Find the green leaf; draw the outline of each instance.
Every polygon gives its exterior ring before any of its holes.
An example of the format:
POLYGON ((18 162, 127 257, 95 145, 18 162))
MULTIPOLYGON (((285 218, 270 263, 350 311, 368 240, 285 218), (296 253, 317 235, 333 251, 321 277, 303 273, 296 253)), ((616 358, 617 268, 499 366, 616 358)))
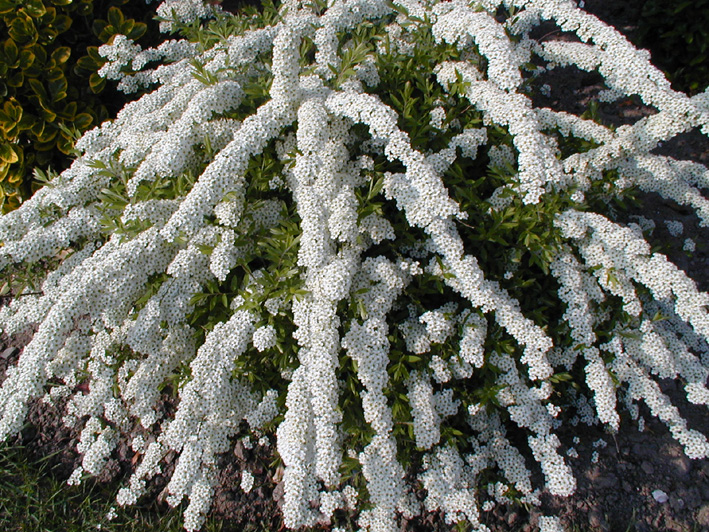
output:
POLYGON ((29 79, 28 84, 35 95, 39 97, 41 101, 44 100, 44 101, 48 100, 48 95, 43 85, 39 80, 35 79, 29 79))
POLYGON ((18 48, 13 39, 7 39, 3 45, 3 51, 5 56, 5 60, 11 68, 14 68, 15 63, 19 60, 19 52, 18 48))
POLYGON ((141 22, 137 22, 129 32, 125 33, 127 37, 132 40, 135 41, 139 39, 146 33, 147 29, 147 25, 141 22))
POLYGON ((89 85, 90 89, 94 94, 98 94, 105 88, 106 84, 106 79, 100 76, 94 72, 89 79, 89 85))
POLYGON ((131 19, 127 19, 119 28, 118 27, 120 34, 127 36, 128 36, 133 29, 134 25, 135 25, 135 21, 131 19))
POLYGON ((36 29, 30 18, 29 19, 18 17, 11 22, 8 32, 10 37, 17 43, 24 44, 35 41, 37 37, 36 29))
POLYGON ((73 150, 74 146, 74 142, 73 139, 68 139, 61 135, 57 139, 56 145, 59 151, 66 155, 72 155, 73 150))
POLYGON ((51 97, 52 102, 56 102, 61 100, 65 98, 67 94, 68 83, 66 79, 62 73, 61 77, 49 81, 48 86, 51 97))
POLYGON ((65 15, 60 15, 56 17, 56 18, 52 26, 60 34, 66 31, 70 28, 72 24, 72 20, 69 16, 65 15))
POLYGON ((5 163, 10 164, 16 163, 19 159, 13 148, 10 144, 6 143, 0 143, 0 161, 5 163))
POLYGON ((87 113, 81 113, 75 117, 74 122, 75 127, 82 131, 86 130, 93 124, 93 119, 91 115, 87 113))
POLYGON ((96 37, 100 38, 102 37, 100 37, 106 27, 108 26, 108 22, 102 19, 96 19, 92 24, 92 31, 96 37))
POLYGON ((62 119, 69 121, 74 121, 78 107, 77 102, 74 101, 67 103, 59 114, 62 119))
POLYGON ((24 73, 21 71, 10 77, 7 81, 7 86, 18 88, 23 86, 25 79, 24 73))
POLYGON ((71 49, 66 46, 56 48, 51 55, 51 59, 58 65, 64 64, 69 58, 71 54, 71 49))
POLYGON ((119 8, 115 7, 109 8, 107 16, 109 24, 113 25, 115 28, 119 28, 123 24, 124 20, 124 16, 122 12, 119 8))
POLYGON ((0 15, 4 15, 13 12, 17 7, 14 1, 10 0, 0 0, 0 15))
POLYGON ((30 16, 38 18, 43 16, 47 11, 44 5, 41 0, 24 0, 24 11, 28 13, 30 16))
POLYGON ((56 137, 58 136, 58 129, 51 127, 45 127, 41 136, 42 137, 38 137, 38 142, 34 143, 35 148, 39 151, 45 151, 54 148, 55 144, 56 137))
POLYGON ((102 65, 102 63, 97 63, 95 59, 89 55, 85 55, 78 59, 74 67, 74 71, 77 75, 84 76, 89 75, 98 71, 102 65))
POLYGON ((19 54, 19 68, 23 70, 30 68, 33 64, 35 60, 35 55, 31 49, 22 49, 19 54))

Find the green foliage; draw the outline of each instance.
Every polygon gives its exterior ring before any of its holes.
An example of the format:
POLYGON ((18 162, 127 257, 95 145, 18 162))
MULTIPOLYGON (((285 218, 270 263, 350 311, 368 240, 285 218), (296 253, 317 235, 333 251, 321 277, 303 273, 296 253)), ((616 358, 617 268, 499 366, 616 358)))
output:
POLYGON ((644 3, 638 26, 638 34, 639 44, 651 50, 654 62, 666 72, 675 89, 695 94, 703 91, 709 84, 709 0, 683 1, 671 2, 660 0, 650 0, 644 3))
POLYGON ((0 205, 4 213, 16 207, 41 184, 32 178, 31 168, 60 170, 69 165, 75 142, 84 131, 99 124, 126 102, 125 97, 107 93, 109 102, 96 96, 106 85, 96 72, 103 64, 96 47, 88 45, 108 43, 117 33, 137 39, 146 34, 147 24, 126 17, 119 6, 148 15, 143 0, 0 0, 0 205))

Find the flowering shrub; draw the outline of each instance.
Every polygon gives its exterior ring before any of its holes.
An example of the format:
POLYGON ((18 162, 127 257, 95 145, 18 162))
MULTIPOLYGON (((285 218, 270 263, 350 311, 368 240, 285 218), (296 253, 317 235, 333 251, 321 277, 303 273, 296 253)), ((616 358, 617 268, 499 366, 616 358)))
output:
MULTIPOLYGON (((689 427, 656 383, 660 378, 680 379, 692 403, 708 404, 709 297, 645 240, 640 223, 621 223, 622 204, 637 188, 695 208, 701 225, 709 225, 709 204, 698 189, 709 186, 709 172, 701 165, 652 154, 658 144, 694 127, 709 128, 709 96, 675 93, 644 52, 569 0, 400 1, 362 0, 285 4, 233 16, 197 0, 167 0, 158 9, 163 29, 183 35, 146 51, 124 37, 98 50, 108 60, 101 72, 125 90, 149 89, 145 95, 79 140, 76 162, 16 211, 0 218, 0 265, 8 276, 33 280, 39 261, 61 256, 30 292, 0 310, 0 325, 10 335, 35 322, 40 326, 0 389, 0 438, 19 431, 32 398, 68 399, 65 423, 80 427, 83 462, 70 481, 99 473, 120 437, 129 437, 141 459, 119 497, 119 504, 134 504, 169 452, 180 456, 167 488, 170 505, 188 499, 184 527, 196 531, 210 506, 218 458, 237 437, 275 434, 284 473, 283 519, 288 528, 337 523, 337 509, 356 511, 361 529, 398 530, 397 520, 432 510, 483 531, 479 511, 512 500, 535 504, 540 499, 525 459, 534 457, 550 494, 572 494, 576 484, 555 432, 563 423, 584 422, 618 430, 621 406, 637 420, 639 401, 663 421, 691 458, 709 457, 707 438, 689 427), (657 113, 615 130, 577 116, 532 105, 538 72, 567 64, 603 75, 606 101, 636 94, 657 113), (529 35, 546 20, 579 40, 538 42, 529 35), (170 391, 180 396, 175 415, 161 417, 158 407, 170 391)), ((551 516, 540 521, 546 530, 559 530, 559 520, 551 516)), ((241 486, 250 491, 255 479, 245 472, 241 486)))

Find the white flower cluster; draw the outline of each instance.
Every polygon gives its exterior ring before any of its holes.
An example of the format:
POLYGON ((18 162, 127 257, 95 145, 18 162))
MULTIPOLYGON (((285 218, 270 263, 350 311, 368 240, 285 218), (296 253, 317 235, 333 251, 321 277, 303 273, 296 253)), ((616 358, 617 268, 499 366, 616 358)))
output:
POLYGON ((249 471, 245 470, 242 472, 240 486, 245 493, 249 493, 253 487, 254 483, 254 477, 249 471))
POLYGON ((200 0, 164 0, 158 7, 156 13, 161 18, 160 27, 160 32, 169 32, 175 30, 175 25, 179 23, 188 24, 200 18, 206 18, 213 14, 216 8, 215 4, 210 3, 206 3, 200 0))
MULTIPOLYGON (((578 205, 617 172, 616 190, 637 186, 695 209, 702 225, 709 225, 709 170, 701 165, 653 154, 656 145, 694 127, 709 131, 709 96, 675 93, 659 71, 618 33, 566 0, 436 1, 333 0, 322 7, 296 0, 284 2, 272 27, 240 29, 207 49, 182 38, 145 51, 120 35, 99 51, 108 60, 101 73, 126 90, 156 86, 76 143, 83 156, 15 212, 0 217, 0 269, 20 267, 58 256, 61 263, 28 293, 0 309, 0 329, 11 335, 36 322, 39 328, 0 388, 0 440, 20 431, 32 398, 43 397, 47 383, 59 380, 48 398, 68 397, 65 423, 78 426, 83 460, 69 480, 77 484, 85 473, 98 475, 120 439, 139 423, 148 436, 135 436, 130 445, 143 457, 117 498, 120 505, 136 503, 170 452, 178 457, 165 494, 173 506, 187 498, 185 528, 197 531, 209 509, 217 477, 217 458, 236 437, 266 445, 275 419, 278 452, 284 464, 283 517, 288 528, 334 524, 337 509, 361 510, 354 483, 343 478, 343 467, 356 463, 366 484, 370 505, 358 517, 361 530, 398 531, 401 519, 440 510, 449 524, 465 519, 484 532, 479 510, 510 502, 510 488, 526 503, 540 504, 523 454, 506 435, 514 426, 523 431, 551 494, 565 496, 575 491, 575 479, 559 451, 560 406, 554 404, 555 370, 583 369, 592 397, 579 394, 574 403, 581 421, 619 428, 615 375, 622 385, 621 399, 633 414, 642 399, 694 459, 709 456, 708 439, 688 425, 657 385, 657 379, 681 379, 690 402, 709 406, 709 297, 662 255, 653 253, 638 224, 622 225, 578 205), (547 228, 563 241, 550 252, 549 271, 560 307, 559 325, 551 327, 508 287, 525 273, 511 260, 496 274, 488 271, 487 242, 469 243, 465 237, 512 207, 544 209, 561 198, 565 208, 547 228), (659 113, 614 130, 568 113, 536 108, 525 93, 523 70, 532 59, 601 73, 609 89, 604 96, 637 95, 659 113), (402 129, 405 122, 377 91, 385 76, 380 56, 415 56, 421 32, 458 59, 431 65, 430 89, 441 93, 423 115, 429 140, 446 140, 434 149, 419 148, 422 139, 402 129), (469 191, 447 186, 450 169, 486 158, 492 171, 510 178, 468 208, 483 178, 472 172, 469 191), (276 369, 286 389, 254 389, 248 379, 263 369, 241 365, 277 353, 291 365, 276 369), (347 450, 345 393, 358 398, 366 442, 347 450), (271 266, 250 231, 274 242, 295 219, 298 233, 271 266), (531 31, 545 20, 577 35, 582 42, 534 42, 531 31), (177 412, 163 420, 157 409, 164 386, 180 394, 177 412), (595 147, 562 158, 560 137, 588 140, 595 147), (442 301, 406 299, 421 284, 439 285, 442 301), (412 447, 423 469, 411 478, 396 456, 412 447), (377 56, 359 51, 354 45, 361 28, 373 32, 377 56), (477 492, 484 470, 497 467, 500 479, 477 492), (428 493, 421 505, 412 490, 419 481, 428 493), (596 333, 609 322, 616 324, 609 340, 596 333), (501 6, 517 9, 514 19, 499 16, 501 6), (279 271, 292 247, 293 263, 279 271), (396 439, 403 427, 412 443, 396 439), (469 108, 479 117, 465 123, 469 108)), ((167 32, 223 11, 200 0, 165 0, 157 10, 167 32)), ((558 518, 541 517, 541 530, 562 530, 558 518)), ((254 475, 244 469, 240 485, 247 494, 254 486, 254 475)), ((680 222, 666 222, 672 236, 683 234, 680 222)))
POLYGON ((253 344, 256 349, 261 352, 276 346, 276 331, 272 325, 268 325, 259 328, 254 331, 253 338, 253 344))

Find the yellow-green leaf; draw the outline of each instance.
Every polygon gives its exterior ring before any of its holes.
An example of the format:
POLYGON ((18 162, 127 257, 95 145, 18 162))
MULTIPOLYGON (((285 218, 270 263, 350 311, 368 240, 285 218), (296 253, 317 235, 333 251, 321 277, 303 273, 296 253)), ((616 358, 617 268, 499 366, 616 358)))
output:
POLYGON ((8 86, 15 87, 15 88, 22 87, 24 83, 24 73, 21 71, 15 74, 8 79, 7 82, 8 86))
POLYGON ((11 0, 0 0, 0 15, 4 15, 10 13, 16 9, 16 7, 15 3, 11 0))
POLYGON ((43 85, 39 80, 35 79, 29 79, 28 84, 33 92, 40 98, 40 106, 42 100, 47 100, 48 96, 46 91, 43 85))
POLYGON ((124 16, 122 12, 119 8, 115 7, 111 7, 108 11, 108 22, 116 28, 118 28, 123 24, 124 20, 124 16))
POLYGON ((31 20, 23 17, 17 17, 11 23, 8 32, 10 37, 17 43, 23 44, 36 41, 36 30, 31 20))
POLYGON ((55 20, 53 24, 54 29, 59 33, 62 33, 69 29, 72 23, 72 19, 65 15, 58 15, 55 20))
POLYGON ((74 121, 76 116, 77 108, 77 102, 72 101, 66 104, 60 115, 63 119, 70 121, 74 121))
POLYGON ((43 16, 46 12, 45 7, 41 0, 24 0, 24 9, 29 15, 37 18, 43 16))
POLYGON ((60 65, 65 63, 69 58, 71 54, 71 48, 64 46, 56 48, 52 53, 51 58, 56 64, 60 65))
POLYGON ((66 155, 71 155, 74 147, 74 143, 73 139, 67 139, 61 134, 57 140, 56 146, 59 150, 66 155))
POLYGON ((37 121, 35 122, 31 128, 31 132, 36 138, 40 139, 43 135, 46 124, 47 123, 42 120, 37 119, 37 121))
POLYGON ((92 123, 93 119, 91 115, 87 113, 81 113, 77 115, 74 121, 74 125, 79 129, 83 131, 87 130, 92 123))
POLYGON ((12 184, 18 184, 22 182, 23 180, 23 176, 24 172, 20 170, 10 170, 7 177, 7 181, 12 184))
POLYGON ((92 92, 96 94, 100 93, 106 85, 106 79, 100 76, 94 72, 90 77, 89 82, 89 86, 92 92))
POLYGON ((18 61, 19 55, 19 51, 17 46, 13 39, 10 38, 5 41, 3 45, 3 50, 8 66, 14 67, 15 63, 18 61))
POLYGON ((48 69, 46 76, 45 76, 47 81, 51 82, 58 81, 64 78, 64 74, 61 69, 57 68, 52 68, 54 69, 48 69))
MULTIPOLYGON (((8 173, 10 168, 10 164, 6 163, 0 162, 0 183, 4 180, 8 173)), ((2 192, 2 187, 0 187, 0 192, 2 192)))
POLYGON ((37 120, 37 117, 31 113, 23 112, 22 116, 20 120, 17 125, 18 125, 18 129, 23 130, 29 130, 33 128, 37 120))
POLYGON ((6 143, 0 143, 0 161, 3 161, 4 163, 11 164, 16 163, 19 159, 13 148, 10 144, 6 143))
POLYGON ((56 118, 56 113, 49 109, 43 106, 42 105, 41 114, 42 118, 46 121, 49 122, 53 122, 56 118))
POLYGON ((6 101, 3 106, 2 112, 11 120, 14 122, 18 122, 22 115, 23 110, 21 105, 17 104, 15 100, 11 99, 14 101, 6 101), (12 102, 15 101, 15 103, 12 102))
POLYGON ((31 49, 22 49, 19 54, 19 68, 24 70, 32 66, 35 60, 35 56, 31 49))

